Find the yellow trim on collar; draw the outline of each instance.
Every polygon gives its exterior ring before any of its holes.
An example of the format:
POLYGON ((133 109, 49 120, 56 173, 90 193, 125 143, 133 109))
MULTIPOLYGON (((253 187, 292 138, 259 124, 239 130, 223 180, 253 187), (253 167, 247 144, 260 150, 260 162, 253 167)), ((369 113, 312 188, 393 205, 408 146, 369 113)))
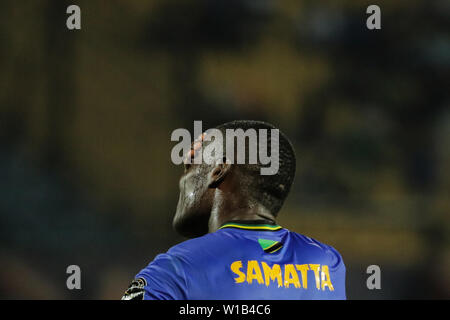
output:
POLYGON ((282 229, 282 227, 278 225, 260 224, 262 225, 252 225, 236 223, 226 223, 226 224, 219 228, 219 229, 228 228, 234 228, 252 230, 261 230, 276 231, 282 229))

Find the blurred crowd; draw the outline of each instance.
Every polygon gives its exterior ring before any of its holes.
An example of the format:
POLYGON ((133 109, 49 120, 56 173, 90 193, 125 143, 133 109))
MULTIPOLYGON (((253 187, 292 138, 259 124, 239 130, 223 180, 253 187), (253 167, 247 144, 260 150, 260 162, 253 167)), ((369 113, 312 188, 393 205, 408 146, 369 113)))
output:
POLYGON ((178 178, 183 169, 170 162, 171 132, 180 127, 193 130, 193 120, 202 120, 204 129, 235 119, 252 119, 272 122, 291 138, 297 154, 297 173, 291 193, 279 217, 281 225, 334 246, 341 252, 347 267, 347 294, 349 299, 450 298, 449 194, 450 188, 450 36, 449 31, 450 5, 448 1, 380 1, 382 30, 366 29, 368 0, 321 1, 225 0, 176 1, 172 0, 50 1, 6 1, 0 4, 0 299, 119 299, 134 275, 158 254, 184 239, 174 233, 171 224, 178 197, 178 178), (73 264, 81 266, 82 290, 66 289, 66 267, 73 264), (66 7, 73 3, 81 7, 81 30, 66 29, 66 7), (373 264, 381 266, 382 290, 368 290, 366 268, 373 264))

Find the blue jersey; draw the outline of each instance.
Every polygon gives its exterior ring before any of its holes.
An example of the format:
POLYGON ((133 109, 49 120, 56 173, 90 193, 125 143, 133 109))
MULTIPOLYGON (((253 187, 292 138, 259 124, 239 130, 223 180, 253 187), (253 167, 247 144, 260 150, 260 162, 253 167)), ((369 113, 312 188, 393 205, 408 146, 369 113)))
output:
POLYGON ((290 231, 277 225, 259 221, 235 221, 225 224, 215 232, 183 242, 169 249, 167 253, 160 254, 146 267, 140 271, 124 295, 123 299, 169 299, 198 300, 202 299, 215 300, 235 300, 246 299, 250 300, 269 299, 301 300, 306 299, 346 299, 345 286, 345 267, 341 255, 333 248, 309 237, 290 231))

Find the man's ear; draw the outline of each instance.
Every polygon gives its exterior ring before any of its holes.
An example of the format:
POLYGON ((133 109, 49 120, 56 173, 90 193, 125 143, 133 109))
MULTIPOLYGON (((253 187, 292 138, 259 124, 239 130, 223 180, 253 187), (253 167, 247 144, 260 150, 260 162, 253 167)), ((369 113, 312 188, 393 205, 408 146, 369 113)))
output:
POLYGON ((210 173, 208 179, 208 187, 211 188, 216 188, 222 183, 226 176, 229 172, 231 168, 231 164, 224 158, 222 163, 217 163, 210 173))

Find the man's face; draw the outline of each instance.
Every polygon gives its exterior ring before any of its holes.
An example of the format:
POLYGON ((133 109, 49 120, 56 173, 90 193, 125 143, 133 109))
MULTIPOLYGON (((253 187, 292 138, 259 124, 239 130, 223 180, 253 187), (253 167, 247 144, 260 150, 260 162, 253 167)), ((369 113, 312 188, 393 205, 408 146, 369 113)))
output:
POLYGON ((177 232, 186 237, 195 237, 203 235, 208 232, 208 223, 211 212, 214 194, 214 189, 208 188, 208 173, 211 169, 210 166, 204 163, 200 164, 194 164, 193 159, 201 150, 203 135, 193 143, 191 150, 185 157, 184 165, 185 170, 179 181, 180 194, 175 216, 173 222, 173 226, 177 232))

